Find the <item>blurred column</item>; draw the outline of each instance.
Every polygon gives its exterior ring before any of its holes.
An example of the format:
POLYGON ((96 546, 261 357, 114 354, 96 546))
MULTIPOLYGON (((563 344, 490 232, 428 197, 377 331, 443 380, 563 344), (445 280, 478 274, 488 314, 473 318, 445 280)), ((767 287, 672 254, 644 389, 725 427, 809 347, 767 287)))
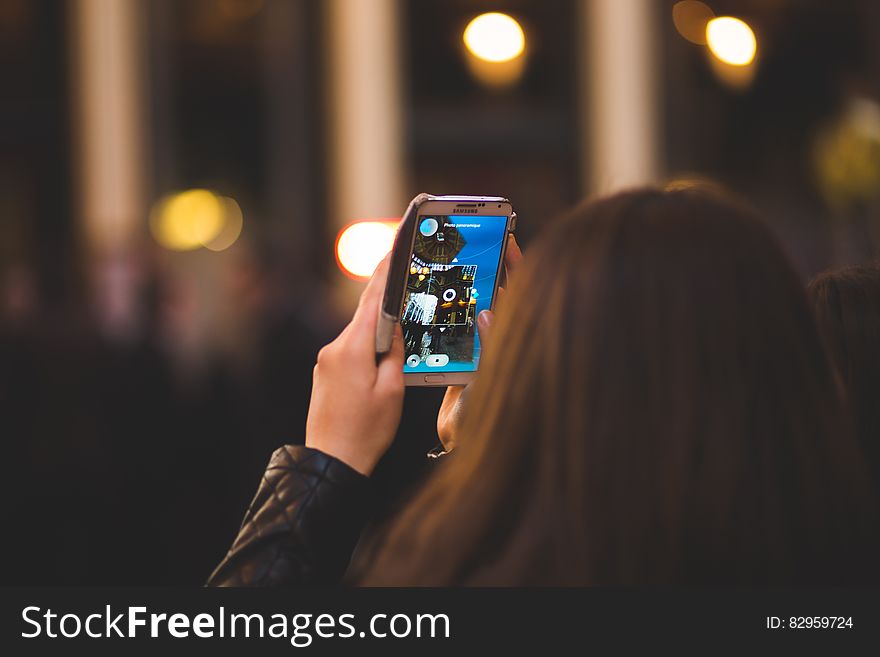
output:
POLYGON ((97 252, 113 252, 130 246, 140 226, 144 211, 142 122, 143 88, 141 41, 139 31, 141 8, 139 0, 75 0, 72 7, 72 34, 74 73, 75 126, 80 189, 79 199, 84 231, 89 246, 97 252))
POLYGON ((580 111, 586 122, 582 134, 581 155, 583 163, 582 192, 591 194, 606 193, 626 187, 657 182, 660 177, 658 154, 658 78, 662 74, 655 37, 655 3, 651 0, 579 0, 580 45, 580 111))
POLYGON ((405 190, 402 101, 398 24, 399 0, 329 0, 324 3, 326 18, 328 105, 327 128, 329 132, 328 183, 329 211, 336 230, 355 219, 395 217, 402 213, 408 200, 405 190))
POLYGON ((117 335, 129 332, 136 321, 135 292, 136 277, 131 257, 145 214, 143 115, 143 44, 140 31, 143 4, 138 0, 76 0, 71 3, 72 99, 74 106, 74 170, 78 172, 77 195, 83 243, 93 271, 99 316, 107 330, 117 335))
POLYGON ((266 92, 266 133, 268 205, 267 231, 272 244, 284 246, 286 256, 284 265, 288 280, 293 284, 303 279, 310 283, 318 264, 314 246, 316 240, 314 215, 320 195, 314 185, 322 178, 313 171, 315 137, 313 133, 316 120, 307 97, 310 87, 309 75, 314 56, 309 51, 310 14, 308 10, 308 0, 267 0, 262 11, 262 43, 266 92))

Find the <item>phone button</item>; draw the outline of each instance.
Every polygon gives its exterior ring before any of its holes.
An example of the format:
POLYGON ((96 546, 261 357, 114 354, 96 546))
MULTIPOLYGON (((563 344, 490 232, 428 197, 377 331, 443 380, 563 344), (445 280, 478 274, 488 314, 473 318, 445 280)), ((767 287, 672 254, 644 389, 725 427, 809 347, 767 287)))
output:
POLYGON ((449 363, 449 359, 448 355, 444 354, 432 354, 427 356, 425 362, 428 367, 441 367, 446 365, 449 363))
POLYGON ((424 377, 424 382, 430 384, 442 384, 445 380, 445 375, 441 374, 431 374, 424 377))

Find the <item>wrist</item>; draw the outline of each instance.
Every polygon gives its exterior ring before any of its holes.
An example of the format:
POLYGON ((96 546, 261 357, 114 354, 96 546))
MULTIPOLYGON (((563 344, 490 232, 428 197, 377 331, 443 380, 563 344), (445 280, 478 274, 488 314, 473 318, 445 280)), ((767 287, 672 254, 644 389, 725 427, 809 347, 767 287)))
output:
POLYGON ((369 477, 372 473, 379 459, 371 459, 358 450, 343 444, 339 444, 327 441, 312 441, 307 438, 306 442, 306 446, 317 450, 340 461, 354 470, 363 475, 369 477))

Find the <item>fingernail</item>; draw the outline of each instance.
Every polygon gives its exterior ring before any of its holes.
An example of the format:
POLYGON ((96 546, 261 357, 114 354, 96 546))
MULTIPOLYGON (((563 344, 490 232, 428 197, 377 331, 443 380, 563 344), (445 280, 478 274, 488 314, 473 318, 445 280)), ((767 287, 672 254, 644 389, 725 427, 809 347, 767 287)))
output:
POLYGON ((491 324, 492 318, 492 312, 488 310, 484 310, 479 313, 477 320, 478 324, 483 327, 487 327, 491 324))

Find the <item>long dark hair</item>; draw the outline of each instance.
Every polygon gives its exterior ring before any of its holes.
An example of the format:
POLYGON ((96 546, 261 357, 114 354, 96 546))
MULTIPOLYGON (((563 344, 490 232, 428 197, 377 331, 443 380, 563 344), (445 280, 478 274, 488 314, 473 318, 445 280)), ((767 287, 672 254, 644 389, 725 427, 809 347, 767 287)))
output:
POLYGON ((810 283, 808 292, 813 304, 819 326, 846 391, 854 418, 857 434, 868 459, 876 483, 880 475, 880 263, 849 267, 821 274, 810 283))
POLYGON ((873 511, 860 456, 842 414, 840 396, 801 284, 767 228, 748 210, 708 189, 638 190, 587 203, 548 231, 513 278, 467 408, 460 447, 395 522, 365 584, 471 584, 769 584, 850 582, 856 551, 865 546, 873 511))

